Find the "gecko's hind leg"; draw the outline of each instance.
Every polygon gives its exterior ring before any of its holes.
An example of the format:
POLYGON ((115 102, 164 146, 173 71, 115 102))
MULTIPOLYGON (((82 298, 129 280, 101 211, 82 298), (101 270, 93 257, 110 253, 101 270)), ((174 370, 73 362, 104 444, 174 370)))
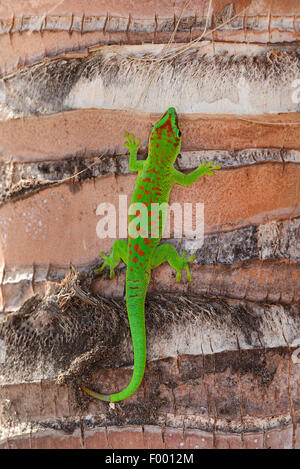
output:
POLYGON ((169 265, 177 271, 176 279, 177 283, 181 281, 181 273, 182 269, 186 269, 188 281, 193 281, 190 271, 188 263, 192 261, 197 257, 193 255, 185 259, 186 254, 188 253, 184 252, 180 256, 172 245, 168 244, 164 244, 157 247, 154 252, 152 258, 151 264, 151 268, 154 268, 158 266, 162 263, 166 261, 170 264, 169 265))
POLYGON ((115 273, 114 270, 122 259, 127 266, 128 256, 128 245, 127 241, 123 240, 116 240, 112 248, 109 256, 107 256, 102 251, 99 255, 104 259, 102 266, 94 271, 97 274, 101 273, 105 266, 110 266, 110 277, 111 279, 115 277, 115 273))

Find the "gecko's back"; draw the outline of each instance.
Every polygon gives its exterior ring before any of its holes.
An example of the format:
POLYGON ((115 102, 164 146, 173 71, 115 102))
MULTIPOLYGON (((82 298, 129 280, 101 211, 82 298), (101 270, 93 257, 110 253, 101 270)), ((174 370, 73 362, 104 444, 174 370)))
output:
POLYGON ((129 219, 128 262, 128 271, 142 274, 149 269, 149 264, 155 248, 160 242, 163 232, 165 221, 163 204, 168 204, 170 191, 174 183, 171 172, 177 156, 180 150, 181 142, 181 133, 176 112, 174 108, 170 108, 153 128, 149 140, 149 147, 148 156, 142 170, 139 171, 132 197, 129 219))

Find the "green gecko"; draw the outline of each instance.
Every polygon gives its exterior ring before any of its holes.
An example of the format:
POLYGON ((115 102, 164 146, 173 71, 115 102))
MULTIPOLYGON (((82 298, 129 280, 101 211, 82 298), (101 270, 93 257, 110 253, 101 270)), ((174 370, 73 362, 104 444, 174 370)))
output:
POLYGON ((127 140, 124 145, 130 150, 129 165, 130 170, 138 173, 131 201, 131 209, 129 216, 129 226, 135 228, 135 234, 129 229, 128 241, 122 240, 116 240, 109 256, 99 253, 104 260, 100 269, 95 272, 99 273, 108 265, 110 269, 110 278, 114 277, 114 269, 121 260, 127 265, 126 278, 126 303, 132 339, 134 356, 134 366, 132 378, 128 386, 121 391, 110 395, 100 394, 82 386, 83 390, 93 397, 104 401, 115 402, 129 398, 139 387, 143 379, 146 362, 146 340, 144 306, 146 294, 152 269, 167 261, 177 272, 176 281, 181 281, 181 272, 185 267, 188 280, 192 280, 188 263, 195 259, 195 255, 186 258, 186 252, 179 255, 173 246, 169 244, 158 245, 162 237, 165 221, 155 204, 168 203, 170 191, 175 183, 185 186, 192 185, 201 175, 212 175, 214 170, 219 169, 220 165, 212 166, 212 162, 202 164, 188 175, 176 170, 173 166, 181 147, 181 132, 176 111, 172 106, 153 127, 149 141, 148 157, 145 161, 137 160, 137 156, 140 140, 135 140, 133 135, 125 134, 127 140), (141 222, 141 203, 145 208, 147 216, 146 223, 148 231, 141 222))

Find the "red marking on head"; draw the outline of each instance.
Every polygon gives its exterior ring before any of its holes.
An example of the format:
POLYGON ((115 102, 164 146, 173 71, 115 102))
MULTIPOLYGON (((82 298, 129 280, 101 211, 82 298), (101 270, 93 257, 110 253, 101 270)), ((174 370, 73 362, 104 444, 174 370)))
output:
POLYGON ((143 267, 143 263, 140 263, 140 266, 143 267))
POLYGON ((133 270, 133 268, 131 266, 130 269, 131 273, 133 270))
POLYGON ((143 186, 139 186, 139 189, 144 190, 144 187, 143 186))
POLYGON ((132 250, 131 251, 130 249, 129 254, 132 255, 132 250))
POLYGON ((151 243, 151 240, 148 238, 144 238, 144 242, 147 246, 148 245, 151 243))
POLYGON ((174 138, 174 133, 172 125, 172 119, 170 114, 168 118, 159 128, 161 130, 159 131, 166 130, 167 133, 169 137, 174 138))
POLYGON ((138 201, 139 200, 141 200, 142 196, 142 194, 137 194, 138 201))
POLYGON ((151 195, 152 193, 152 191, 148 190, 146 190, 145 193, 147 195, 151 195))
POLYGON ((136 263, 138 262, 138 257, 135 256, 133 259, 133 262, 136 263))

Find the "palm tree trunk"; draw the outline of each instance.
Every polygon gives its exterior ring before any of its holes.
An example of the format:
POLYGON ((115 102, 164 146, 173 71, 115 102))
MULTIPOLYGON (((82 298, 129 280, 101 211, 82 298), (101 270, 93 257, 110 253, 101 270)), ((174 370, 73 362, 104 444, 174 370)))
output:
POLYGON ((300 11, 299 2, 194 0, 173 2, 119 1, 86 2, 85 12, 76 0, 62 1, 46 12, 43 2, 14 2, 14 11, 0 4, 0 283, 0 447, 5 448, 299 448, 299 260, 300 64, 297 43, 300 11), (213 178, 203 178, 188 189, 173 187, 170 203, 204 203, 204 244, 191 237, 170 241, 197 257, 192 267, 193 283, 177 284, 167 264, 153 271, 146 302, 147 366, 142 387, 115 411, 82 396, 79 384, 90 384, 102 392, 116 392, 126 386, 132 373, 132 351, 124 298, 125 269, 120 267, 114 280, 93 273, 100 266, 99 251, 108 252, 115 239, 97 237, 98 207, 103 202, 115 208, 116 227, 112 221, 113 238, 125 238, 119 227, 136 178, 129 170, 124 132, 132 133, 141 140, 140 155, 144 159, 151 127, 170 105, 178 110, 182 131, 182 151, 176 165, 182 171, 190 171, 207 159, 223 167, 213 178))

